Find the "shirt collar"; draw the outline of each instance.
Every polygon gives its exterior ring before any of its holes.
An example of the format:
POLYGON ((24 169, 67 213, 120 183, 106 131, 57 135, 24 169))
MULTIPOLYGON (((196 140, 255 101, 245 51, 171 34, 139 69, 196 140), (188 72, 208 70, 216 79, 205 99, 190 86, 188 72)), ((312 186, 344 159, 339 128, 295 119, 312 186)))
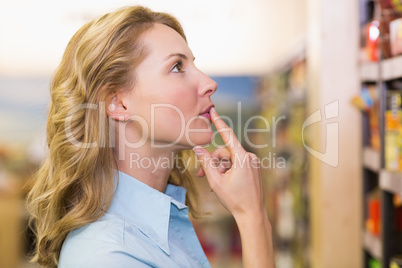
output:
POLYGON ((132 177, 120 171, 116 171, 115 180, 117 187, 114 194, 113 200, 108 210, 108 212, 119 216, 134 225, 149 238, 157 244, 166 254, 170 255, 170 251, 168 243, 168 235, 169 221, 171 213, 171 204, 177 207, 178 211, 187 208, 185 203, 186 190, 182 187, 168 184, 164 194, 159 191, 132 177))

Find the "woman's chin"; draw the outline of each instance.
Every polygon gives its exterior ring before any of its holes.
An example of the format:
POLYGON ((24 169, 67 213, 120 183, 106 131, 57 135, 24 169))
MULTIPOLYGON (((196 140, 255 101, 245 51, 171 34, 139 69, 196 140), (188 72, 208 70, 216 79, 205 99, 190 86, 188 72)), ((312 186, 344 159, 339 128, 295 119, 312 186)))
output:
POLYGON ((190 135, 189 139, 184 140, 181 144, 183 147, 187 147, 184 149, 191 149, 196 146, 205 146, 210 145, 213 139, 213 133, 201 133, 203 134, 198 133, 195 135, 190 135))
POLYGON ((190 144, 192 144, 196 146, 203 146, 208 145, 212 142, 213 138, 213 133, 211 130, 211 133, 205 132, 207 133, 197 133, 197 135, 194 135, 193 140, 192 138, 190 144))

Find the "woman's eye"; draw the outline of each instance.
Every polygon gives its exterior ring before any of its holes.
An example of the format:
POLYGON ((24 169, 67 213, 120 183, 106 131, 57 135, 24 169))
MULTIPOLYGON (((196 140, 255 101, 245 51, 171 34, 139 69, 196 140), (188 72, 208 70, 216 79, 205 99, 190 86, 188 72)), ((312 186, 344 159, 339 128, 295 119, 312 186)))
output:
POLYGON ((183 72, 182 67, 182 63, 181 61, 177 63, 173 66, 173 67, 171 71, 172 72, 180 73, 183 72))

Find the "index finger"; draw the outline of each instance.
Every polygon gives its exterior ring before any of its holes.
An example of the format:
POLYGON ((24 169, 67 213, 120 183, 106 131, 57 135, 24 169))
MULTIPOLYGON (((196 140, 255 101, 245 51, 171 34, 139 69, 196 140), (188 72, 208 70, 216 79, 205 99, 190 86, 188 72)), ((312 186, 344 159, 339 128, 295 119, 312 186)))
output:
POLYGON ((218 114, 215 109, 216 108, 211 108, 210 112, 212 121, 223 140, 225 144, 228 148, 231 153, 232 153, 239 150, 244 150, 239 141, 235 135, 234 131, 228 126, 218 114))

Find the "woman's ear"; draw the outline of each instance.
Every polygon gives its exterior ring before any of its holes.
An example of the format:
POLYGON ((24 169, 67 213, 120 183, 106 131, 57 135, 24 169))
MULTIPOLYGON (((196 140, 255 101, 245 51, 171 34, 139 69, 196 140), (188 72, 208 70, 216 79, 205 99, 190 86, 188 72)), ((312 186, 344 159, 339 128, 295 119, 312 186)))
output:
POLYGON ((124 104, 123 98, 122 98, 121 94, 117 93, 113 94, 111 94, 106 100, 106 108, 107 106, 106 113, 107 115, 117 121, 128 121, 130 115, 127 108, 124 104))

